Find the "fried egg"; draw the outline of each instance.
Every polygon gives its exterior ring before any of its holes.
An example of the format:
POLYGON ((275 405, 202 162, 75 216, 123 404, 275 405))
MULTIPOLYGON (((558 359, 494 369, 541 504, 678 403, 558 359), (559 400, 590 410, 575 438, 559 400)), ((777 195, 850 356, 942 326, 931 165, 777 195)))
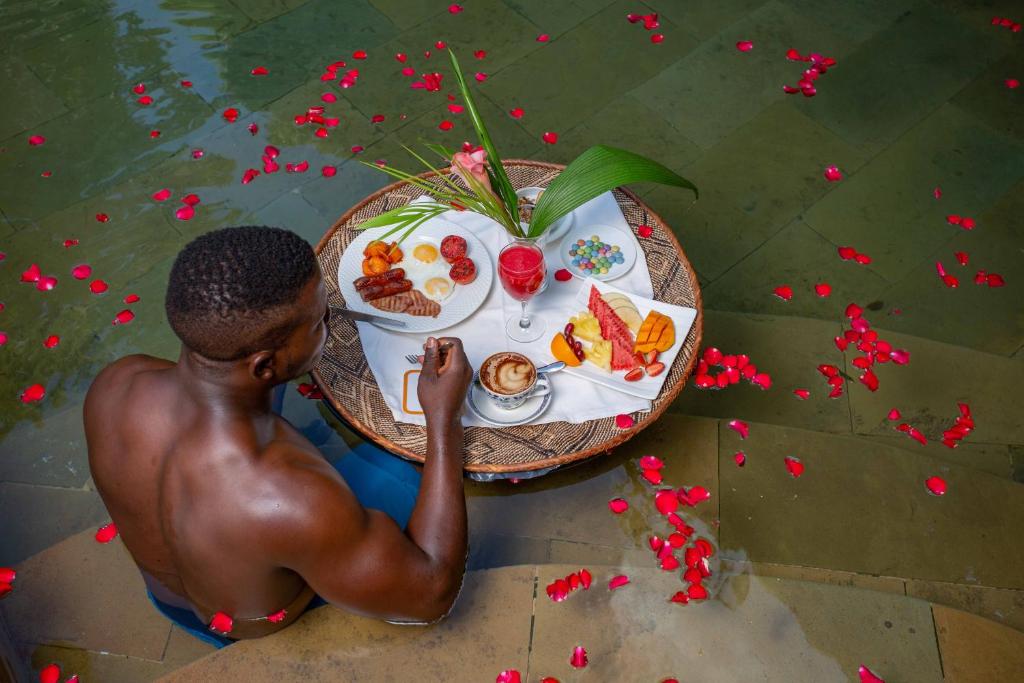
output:
POLYGON ((405 258, 396 266, 405 269, 407 279, 413 283, 413 287, 421 292, 428 298, 437 302, 442 302, 453 293, 455 286, 448 273, 450 266, 441 258, 437 246, 427 241, 421 241, 413 247, 405 251, 405 258))

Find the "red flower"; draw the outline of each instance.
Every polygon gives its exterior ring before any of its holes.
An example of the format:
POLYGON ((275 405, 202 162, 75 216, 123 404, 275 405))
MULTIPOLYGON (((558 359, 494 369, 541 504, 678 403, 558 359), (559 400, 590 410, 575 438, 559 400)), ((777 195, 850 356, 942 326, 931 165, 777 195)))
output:
POLYGON ((542 136, 543 141, 548 144, 556 144, 558 139, 558 134, 554 132, 545 132, 542 136))
POLYGON ((101 544, 105 544, 111 542, 117 536, 118 532, 115 524, 111 522, 99 528, 95 534, 95 540, 101 544))

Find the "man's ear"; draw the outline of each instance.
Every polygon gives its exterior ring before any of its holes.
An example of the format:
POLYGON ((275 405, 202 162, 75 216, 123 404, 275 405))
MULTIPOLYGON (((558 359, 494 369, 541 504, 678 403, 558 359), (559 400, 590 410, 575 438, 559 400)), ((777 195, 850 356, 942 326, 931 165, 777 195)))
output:
POLYGON ((265 382, 272 382, 275 378, 275 354, 271 351, 257 351, 249 356, 247 365, 251 376, 255 379, 265 382))

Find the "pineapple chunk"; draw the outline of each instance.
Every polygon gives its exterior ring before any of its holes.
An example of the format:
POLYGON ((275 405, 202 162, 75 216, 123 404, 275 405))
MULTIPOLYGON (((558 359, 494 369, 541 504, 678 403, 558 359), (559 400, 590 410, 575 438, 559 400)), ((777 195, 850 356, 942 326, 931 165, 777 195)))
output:
POLYGON ((571 317, 569 322, 574 326, 572 334, 574 337, 591 343, 596 343, 602 341, 600 324, 596 317, 589 311, 582 311, 579 315, 571 317))
POLYGON ((585 360, 608 372, 611 372, 611 367, 612 345, 610 341, 600 340, 593 343, 587 351, 585 360))

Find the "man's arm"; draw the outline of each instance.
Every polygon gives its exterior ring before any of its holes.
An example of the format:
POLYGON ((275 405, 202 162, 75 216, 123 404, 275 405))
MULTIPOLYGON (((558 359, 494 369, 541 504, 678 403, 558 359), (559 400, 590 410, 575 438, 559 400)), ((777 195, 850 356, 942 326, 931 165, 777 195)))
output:
POLYGON ((472 372, 458 339, 429 340, 425 348, 425 356, 419 383, 419 397, 426 413, 428 446, 420 492, 405 534, 385 513, 362 508, 340 477, 325 476, 323 470, 297 476, 295 483, 303 502, 293 510, 298 516, 270 534, 280 540, 281 563, 299 573, 326 601, 359 613, 397 621, 433 621, 446 615, 457 597, 466 565, 467 525, 462 475, 462 445, 461 408, 472 372))

